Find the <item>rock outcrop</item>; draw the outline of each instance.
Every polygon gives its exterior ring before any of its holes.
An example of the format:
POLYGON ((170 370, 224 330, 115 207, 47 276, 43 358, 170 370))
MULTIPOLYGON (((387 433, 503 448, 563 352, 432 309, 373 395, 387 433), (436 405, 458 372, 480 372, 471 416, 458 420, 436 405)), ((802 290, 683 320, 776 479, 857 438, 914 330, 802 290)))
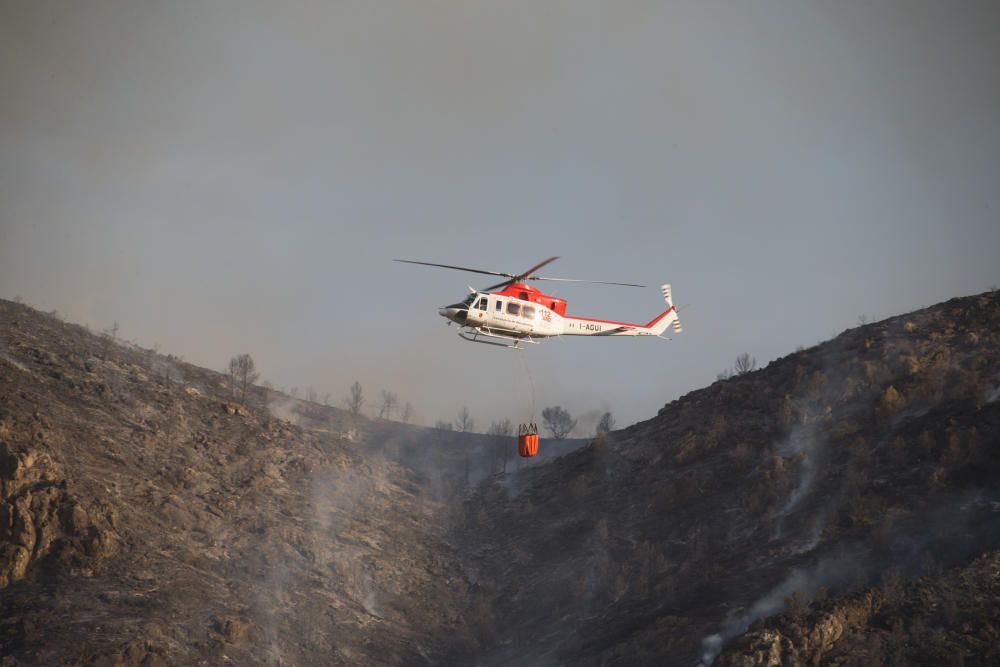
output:
POLYGON ((948 665, 993 665, 1000 662, 1000 552, 992 551, 969 564, 937 575, 920 577, 904 584, 893 584, 816 604, 804 614, 785 613, 760 622, 733 643, 718 659, 717 667, 805 667, 809 665, 849 665, 870 663, 948 665))
MULTIPOLYGON (((48 560, 69 570, 90 573, 101 561, 115 553, 117 542, 107 520, 95 519, 95 507, 89 511, 71 491, 69 481, 48 454, 34 450, 28 445, 15 446, 18 432, 5 424, 0 442, 0 493, 3 499, 0 503, 0 589, 24 578, 29 569, 48 560)), ((22 439, 44 438, 43 425, 34 422, 22 439)))

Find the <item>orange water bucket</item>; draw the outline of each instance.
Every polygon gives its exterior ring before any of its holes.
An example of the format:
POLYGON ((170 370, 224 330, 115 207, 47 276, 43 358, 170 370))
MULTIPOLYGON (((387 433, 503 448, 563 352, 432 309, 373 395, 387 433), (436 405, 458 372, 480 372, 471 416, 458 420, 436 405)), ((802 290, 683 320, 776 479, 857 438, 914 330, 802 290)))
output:
POLYGON ((527 458, 537 455, 539 439, 537 431, 537 426, 534 424, 520 425, 518 431, 518 450, 519 456, 527 458))

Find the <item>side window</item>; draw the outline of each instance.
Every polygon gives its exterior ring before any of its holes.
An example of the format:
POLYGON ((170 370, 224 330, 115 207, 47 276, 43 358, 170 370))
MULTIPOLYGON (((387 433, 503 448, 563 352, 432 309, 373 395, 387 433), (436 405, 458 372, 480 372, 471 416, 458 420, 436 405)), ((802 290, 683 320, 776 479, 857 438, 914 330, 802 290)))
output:
POLYGON ((535 314, 535 309, 531 306, 524 306, 522 312, 522 316, 527 319, 533 319, 535 314))
POLYGON ((481 297, 477 303, 476 308, 483 311, 487 310, 487 300, 485 297, 481 297))
POLYGON ((498 312, 502 312, 503 308, 502 300, 498 299, 495 302, 495 311, 498 312))
POLYGON ((511 315, 518 315, 520 310, 520 305, 514 302, 509 302, 507 306, 507 313, 511 315))

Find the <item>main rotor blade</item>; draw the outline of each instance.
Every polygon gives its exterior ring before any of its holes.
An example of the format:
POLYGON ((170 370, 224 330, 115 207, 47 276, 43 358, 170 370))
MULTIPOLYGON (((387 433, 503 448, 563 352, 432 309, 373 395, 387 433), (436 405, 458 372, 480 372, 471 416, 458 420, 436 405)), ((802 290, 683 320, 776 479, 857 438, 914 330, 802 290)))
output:
POLYGON ((483 289, 482 291, 487 292, 499 288, 504 288, 509 285, 524 280, 528 280, 535 279, 530 275, 535 271, 558 259, 558 255, 547 259, 521 274, 516 275, 504 274, 496 274, 506 276, 510 279, 483 289))
POLYGON ((578 279, 552 278, 533 276, 529 278, 534 280, 568 282, 578 282, 598 284, 639 287, 648 287, 645 285, 628 283, 616 282, 601 281, 578 279))
POLYGON ((522 278, 531 278, 532 274, 539 269, 558 259, 558 256, 554 256, 538 264, 537 265, 513 278, 521 279, 522 278))
POLYGON ((488 275, 499 276, 510 278, 513 278, 512 274, 500 272, 496 272, 456 266, 409 260, 401 259, 395 259, 392 261, 445 268, 488 275))
POLYGON ((496 289, 500 288, 504 288, 509 285, 514 283, 516 279, 512 278, 502 282, 482 289, 481 292, 489 292, 496 289))

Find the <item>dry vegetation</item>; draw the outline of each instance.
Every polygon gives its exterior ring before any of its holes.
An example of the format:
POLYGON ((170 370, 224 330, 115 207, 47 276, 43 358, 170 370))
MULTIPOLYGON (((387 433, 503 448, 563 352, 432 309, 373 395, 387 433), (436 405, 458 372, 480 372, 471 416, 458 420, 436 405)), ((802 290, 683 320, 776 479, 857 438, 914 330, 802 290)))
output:
POLYGON ((424 476, 363 449, 366 424, 352 424, 350 414, 282 398, 283 419, 273 417, 266 406, 280 396, 245 382, 254 370, 238 357, 227 377, 53 319, 21 305, 0 301, 0 605, 0 649, 4 665, 410 664, 430 660, 447 662, 476 648, 475 628, 465 621, 468 598, 457 555, 446 539, 446 509, 424 476))
POLYGON ((1000 526, 1000 293, 965 298, 845 332, 832 341, 723 380, 666 405, 654 419, 599 437, 590 444, 542 442, 542 463, 505 462, 501 442, 511 425, 493 424, 487 436, 365 419, 360 409, 344 411, 291 397, 100 336, 11 302, 0 302, 0 599, 3 605, 0 648, 8 664, 456 664, 692 665, 718 658, 719 664, 992 664, 1000 635, 997 580, 1000 526))
MULTIPOLYGON (((467 539, 481 546, 475 567, 489 576, 480 581, 481 593, 491 598, 500 618, 525 619, 503 631, 492 659, 500 665, 520 652, 546 660, 576 664, 695 664, 704 656, 709 661, 754 621, 788 609, 786 619, 806 619, 818 609, 837 610, 870 586, 904 619, 911 590, 921 590, 925 606, 948 605, 934 593, 947 588, 937 577, 971 578, 969 608, 979 615, 980 641, 964 643, 931 627, 913 647, 925 647, 937 637, 940 656, 956 647, 966 664, 987 664, 997 647, 1000 619, 985 566, 968 563, 1000 547, 1000 403, 1000 296, 990 294, 957 300, 902 317, 850 330, 828 343, 777 360, 761 371, 729 377, 666 406, 656 418, 618 433, 612 442, 574 454, 512 486, 498 485, 481 489, 468 507, 480 520, 468 523, 467 539), (484 535, 477 527, 501 522, 505 530, 484 535), (524 554, 529 567, 508 558, 514 552, 524 554)), ((724 657, 724 664, 767 665, 776 651, 783 664, 857 664, 912 660, 919 650, 906 653, 882 637, 879 649, 864 637, 880 635, 884 617, 872 613, 825 647, 793 648, 801 633, 767 638, 767 651, 737 641, 724 657)))

